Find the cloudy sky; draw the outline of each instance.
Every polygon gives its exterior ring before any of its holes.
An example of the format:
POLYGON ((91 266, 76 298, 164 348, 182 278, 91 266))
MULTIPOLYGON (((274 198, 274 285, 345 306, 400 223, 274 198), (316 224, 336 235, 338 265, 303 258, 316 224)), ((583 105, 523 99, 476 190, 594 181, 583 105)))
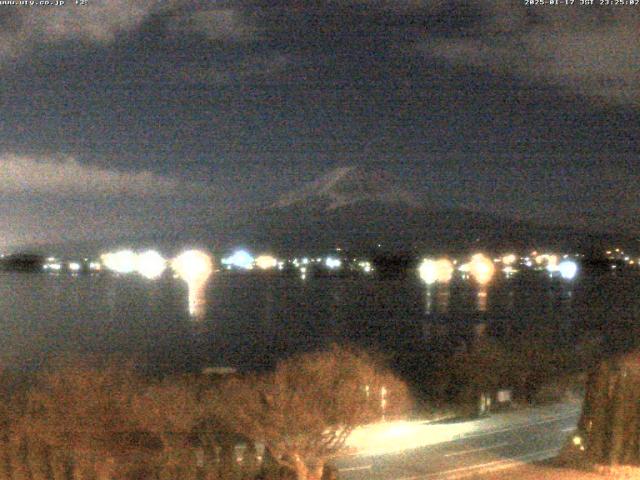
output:
POLYGON ((0 246, 138 235, 161 230, 174 235, 203 222, 215 230, 216 222, 257 205, 270 205, 355 167, 397 178, 407 191, 422 193, 445 204, 552 223, 571 223, 597 230, 625 229, 638 234, 639 185, 640 66, 640 7, 524 6, 523 1, 389 0, 280 1, 88 0, 85 6, 0 6, 0 246))

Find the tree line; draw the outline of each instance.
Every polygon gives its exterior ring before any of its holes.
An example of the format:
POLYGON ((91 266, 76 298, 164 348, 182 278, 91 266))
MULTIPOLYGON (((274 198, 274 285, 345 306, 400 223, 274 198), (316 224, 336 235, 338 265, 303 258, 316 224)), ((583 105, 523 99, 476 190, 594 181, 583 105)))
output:
POLYGON ((0 480, 71 480, 174 479, 195 480, 273 478, 319 479, 328 476, 327 463, 344 451, 346 438, 356 426, 406 413, 412 404, 406 385, 374 358, 361 350, 335 345, 325 350, 297 355, 281 361, 269 372, 220 376, 197 374, 183 374, 154 378, 140 373, 131 362, 69 358, 55 362, 42 371, 28 375, 5 371, 0 378, 0 480))

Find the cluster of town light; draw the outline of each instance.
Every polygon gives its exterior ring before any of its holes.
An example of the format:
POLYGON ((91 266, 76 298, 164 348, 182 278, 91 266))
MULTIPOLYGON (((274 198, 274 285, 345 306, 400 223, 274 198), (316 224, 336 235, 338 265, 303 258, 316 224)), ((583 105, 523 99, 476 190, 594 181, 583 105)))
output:
MULTIPOLYGON (((488 285, 498 268, 509 278, 523 267, 547 271, 551 277, 558 276, 566 280, 574 279, 578 272, 578 265, 565 254, 561 259, 559 255, 533 251, 528 255, 520 257, 512 253, 491 259, 482 254, 473 255, 468 262, 459 264, 456 260, 441 259, 437 260, 425 259, 419 267, 419 275, 426 284, 447 283, 455 271, 459 271, 463 280, 471 277, 480 285, 488 285)), ((73 273, 100 271, 103 266, 108 270, 120 273, 129 273, 136 272, 145 277, 152 279, 160 277, 166 269, 168 262, 156 250, 150 250, 140 253, 125 249, 101 255, 101 262, 93 261, 73 262, 63 263, 54 257, 49 257, 43 267, 44 271, 55 272, 67 271, 73 273)), ((351 269, 368 274, 374 271, 371 261, 355 258, 346 260, 342 257, 329 255, 325 257, 280 259, 268 254, 263 254, 255 257, 246 250, 240 249, 220 261, 226 270, 282 270, 292 267, 300 272, 303 279, 312 266, 332 270, 351 269)), ((607 251, 608 258, 619 260, 624 253, 617 248, 616 251, 607 251)), ((630 265, 636 262, 629 260, 630 265)))
MULTIPOLYGON (((557 274, 565 280, 571 280, 576 277, 578 270, 577 263, 566 256, 560 261, 559 256, 554 254, 539 254, 535 251, 529 256, 520 258, 514 254, 508 254, 492 260, 482 253, 474 254, 468 262, 460 264, 457 269, 461 274, 463 279, 470 277, 481 287, 488 285, 496 274, 496 265, 502 264, 502 272, 508 277, 517 272, 516 265, 519 261, 526 266, 545 270, 552 276, 557 274)), ((438 283, 448 283, 452 278, 455 263, 447 259, 441 259, 437 260, 425 258, 418 267, 418 273, 423 282, 429 286, 438 283)))
POLYGON ((76 274, 86 270, 90 272, 99 272, 103 266, 98 262, 93 261, 89 262, 85 258, 83 263, 75 261, 64 263, 55 257, 47 257, 45 262, 43 265, 43 270, 52 273, 59 273, 64 270, 76 274))
MULTIPOLYGON (((104 266, 107 270, 122 274, 137 273, 149 279, 155 279, 161 277, 168 266, 175 268, 175 260, 169 261, 162 257, 157 251, 153 250, 137 253, 132 250, 125 249, 107 253, 100 256, 101 262, 90 262, 90 271, 98 271, 104 266)), ((344 267, 343 260, 337 257, 332 256, 312 258, 306 257, 289 260, 280 260, 270 254, 263 254, 256 257, 246 250, 241 249, 235 251, 230 255, 221 259, 221 263, 226 270, 241 270, 248 271, 256 268, 262 270, 283 270, 287 264, 300 271, 304 279, 311 264, 320 265, 330 270, 339 270, 344 267)), ((370 273, 374 270, 370 261, 353 259, 357 269, 365 273, 370 273)), ((47 263, 44 270, 58 271, 64 268, 62 264, 47 263)), ((75 272, 81 270, 81 264, 71 263, 67 266, 70 271, 75 272)))
MULTIPOLYGON (((566 280, 571 280, 576 276, 578 268, 576 263, 565 255, 564 260, 560 263, 557 255, 546 254, 538 255, 537 252, 532 252, 532 256, 520 259, 514 254, 508 254, 498 258, 491 259, 481 253, 473 254, 468 262, 460 264, 457 268, 464 280, 470 277, 474 280, 478 287, 477 294, 477 307, 479 311, 487 311, 488 286, 494 277, 497 270, 496 266, 502 264, 502 270, 507 278, 518 271, 515 267, 519 260, 526 266, 531 267, 535 264, 537 269, 545 269, 552 278, 556 273, 566 280)), ((425 258, 418 267, 418 273, 422 281, 427 285, 426 294, 426 307, 427 313, 431 313, 433 284, 446 284, 451 280, 454 270, 454 266, 458 262, 445 259, 436 260, 425 258)), ((438 289, 442 299, 442 305, 447 305, 447 290, 438 289)))
POLYGON ((187 284, 188 292, 189 312, 194 316, 199 317, 204 313, 205 297, 204 290, 208 280, 213 272, 213 261, 210 255, 200 250, 187 250, 170 261, 164 258, 161 254, 154 250, 148 250, 137 254, 131 250, 122 250, 108 253, 101 256, 102 264, 109 270, 119 273, 126 274, 135 272, 149 279, 156 279, 162 276, 169 265, 175 274, 187 284))
MULTIPOLYGON (((625 252, 619 248, 615 248, 606 251, 606 258, 610 260, 614 260, 625 263, 631 266, 636 265, 640 265, 640 258, 635 259, 629 254, 625 252)), ((617 267, 614 265, 612 265, 612 269, 615 269, 617 267)))
MULTIPOLYGON (((574 279, 578 271, 578 267, 577 263, 569 258, 569 255, 564 255, 561 260, 558 255, 544 253, 540 254, 535 250, 529 255, 525 256, 520 259, 520 261, 524 267, 547 271, 551 277, 558 275, 566 280, 570 280, 574 279)), ((504 266, 503 271, 508 277, 512 274, 518 271, 513 265, 519 260, 514 254, 502 257, 501 262, 504 266)))
MULTIPOLYGON (((101 257, 104 265, 107 269, 120 273, 138 272, 147 278, 158 278, 165 270, 167 262, 158 252, 151 250, 141 253, 135 253, 129 249, 106 254, 101 257)), ((514 266, 520 259, 513 253, 493 260, 480 253, 472 256, 469 261, 458 266, 458 270, 463 274, 463 278, 470 276, 480 285, 487 285, 495 274, 497 264, 503 264, 502 271, 508 276, 518 271, 514 266)), ((254 257, 246 250, 238 250, 229 256, 222 259, 221 263, 229 269, 251 270, 255 268, 262 270, 278 269, 283 270, 285 262, 271 255, 265 254, 254 257)), ((577 273, 577 265, 574 261, 565 259, 561 262, 556 254, 538 254, 534 251, 531 257, 522 257, 523 265, 545 269, 551 274, 558 274, 565 279, 573 279, 577 273)), ((426 258, 419 266, 419 275, 426 284, 445 283, 450 281, 455 270, 453 262, 445 258, 435 260, 426 258)), ((327 257, 294 259, 288 262, 305 274, 309 264, 321 264, 332 271, 343 268, 343 261, 338 257, 328 256, 327 257)), ((357 261, 357 268, 369 274, 373 269, 370 261, 357 261)), ((80 264, 70 264, 70 270, 79 270, 80 264)))
POLYGON ((325 263, 326 267, 333 270, 341 268, 342 264, 342 261, 338 258, 330 257, 325 258, 325 263))
MULTIPOLYGON (((277 270, 281 271, 287 268, 292 268, 298 270, 302 279, 306 279, 308 273, 312 266, 319 267, 334 271, 340 270, 345 268, 344 260, 338 257, 330 255, 325 257, 309 257, 295 258, 286 260, 280 259, 268 254, 262 254, 256 257, 246 250, 242 249, 234 251, 231 255, 221 258, 221 263, 226 270, 231 270, 250 271, 256 268, 262 270, 277 270)), ((350 267, 368 274, 374 270, 371 262, 367 260, 359 260, 355 257, 350 267)))
POLYGON ((210 256, 205 252, 194 250, 187 251, 170 261, 166 259, 158 252, 154 250, 149 250, 139 253, 129 250, 121 250, 114 252, 106 253, 101 256, 102 265, 108 270, 122 274, 137 273, 148 279, 157 279, 163 275, 168 265, 172 267, 176 275, 188 282, 193 278, 200 278, 205 271, 207 277, 212 273, 212 261, 210 256))
MULTIPOLYGON (((489 284, 498 269, 508 278, 517 273, 522 267, 545 271, 552 277, 558 276, 566 280, 572 280, 578 273, 578 265, 565 254, 561 259, 559 255, 533 251, 528 255, 521 257, 512 253, 491 259, 482 254, 473 255, 465 264, 443 258, 439 259, 425 259, 419 266, 419 276, 428 285, 449 282, 457 270, 463 279, 472 278, 481 286, 489 284)), ((269 254, 262 254, 256 257, 246 250, 240 249, 221 259, 221 263, 226 270, 237 270, 246 271, 257 269, 264 271, 291 268, 299 271, 301 278, 305 279, 310 269, 322 268, 335 271, 347 269, 369 274, 375 269, 369 260, 355 258, 351 259, 332 255, 321 257, 307 257, 288 259, 279 259, 269 254)), ((101 262, 84 259, 84 263, 75 261, 64 263, 53 257, 49 257, 43 267, 44 270, 54 273, 65 271, 73 273, 88 272, 99 272, 102 268, 119 273, 138 273, 146 278, 153 279, 161 277, 169 264, 155 249, 137 253, 132 250, 124 249, 102 255, 101 262)), ((615 255, 622 256, 624 252, 618 250, 606 252, 613 259, 615 255)))

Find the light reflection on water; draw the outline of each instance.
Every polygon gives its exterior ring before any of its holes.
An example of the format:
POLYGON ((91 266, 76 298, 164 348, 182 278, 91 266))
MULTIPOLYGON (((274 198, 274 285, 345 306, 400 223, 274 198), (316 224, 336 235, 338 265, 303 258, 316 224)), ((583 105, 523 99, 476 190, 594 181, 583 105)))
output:
POLYGON ((431 314, 433 309, 433 289, 431 285, 430 285, 426 287, 425 302, 425 311, 427 314, 431 314))
POLYGON ((201 364, 243 367, 263 367, 284 355, 345 339, 385 351, 412 352, 431 347, 427 340, 445 335, 473 335, 476 324, 485 323, 487 330, 507 335, 526 330, 535 324, 547 323, 569 338, 589 328, 621 345, 635 337, 630 330, 640 324, 640 284, 638 275, 585 278, 572 284, 560 283, 544 278, 501 279, 488 286, 481 305, 474 283, 455 280, 450 284, 434 286, 429 298, 423 283, 411 277, 403 280, 377 280, 370 278, 309 278, 305 283, 294 277, 267 275, 218 275, 195 291, 188 289, 186 282, 168 277, 155 281, 133 276, 79 276, 24 274, 0 274, 0 355, 7 361, 20 364, 43 362, 49 353, 72 351, 93 352, 118 352, 137 357, 159 368, 190 368, 201 364), (623 325, 618 331, 610 325, 623 325))
POLYGON ((488 300, 487 301, 488 294, 486 286, 481 286, 478 290, 476 297, 477 297, 477 310, 480 312, 486 312, 487 308, 487 304, 488 300))
POLYGON ((213 262, 211 257, 208 253, 198 250, 187 250, 171 261, 172 268, 181 279, 187 284, 188 292, 188 307, 189 313, 194 320, 199 321, 204 319, 206 315, 206 292, 209 280, 213 272, 213 262))
POLYGON ((204 319, 206 317, 207 307, 206 297, 207 287, 209 283, 209 279, 197 282, 192 282, 188 284, 188 308, 190 316, 195 320, 199 321, 204 319))
POLYGON ((438 289, 437 296, 437 303, 439 311, 444 314, 448 313, 449 307, 450 293, 450 289, 449 285, 443 285, 438 289))

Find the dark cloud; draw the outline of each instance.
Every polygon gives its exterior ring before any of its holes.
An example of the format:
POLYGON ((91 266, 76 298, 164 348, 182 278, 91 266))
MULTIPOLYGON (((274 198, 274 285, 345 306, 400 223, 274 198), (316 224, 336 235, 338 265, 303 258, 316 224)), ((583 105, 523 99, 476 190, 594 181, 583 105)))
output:
POLYGON ((38 238, 49 228, 67 236, 112 235, 146 228, 175 230, 252 205, 297 201, 315 194, 337 205, 370 193, 367 182, 353 181, 354 171, 384 171, 403 182, 373 194, 376 198, 409 191, 434 195, 448 204, 550 222, 570 222, 593 228, 625 227, 640 206, 629 193, 638 179, 634 169, 639 147, 633 127, 639 123, 637 77, 638 8, 524 7, 520 1, 337 0, 326 2, 250 0, 184 0, 127 2, 116 0, 55 9, 10 9, 0 11, 0 79, 4 88, 0 112, 0 193, 13 226, 12 238, 38 238), (44 200, 27 208, 11 200, 29 195, 66 200, 59 212, 43 209, 44 200), (157 193, 168 192, 181 205, 175 219, 171 199, 157 193))
POLYGON ((5 58, 13 58, 27 53, 33 48, 41 44, 52 44, 74 40, 106 43, 113 41, 118 33, 136 29, 152 14, 176 2, 156 0, 142 0, 135 2, 129 2, 125 0, 112 0, 108 2, 96 2, 84 7, 72 5, 45 8, 29 7, 14 8, 11 12, 5 12, 4 24, 10 27, 0 34, 0 54, 5 58))
POLYGON ((179 32, 185 32, 193 34, 200 34, 212 40, 233 41, 248 41, 256 39, 261 30, 243 12, 238 6, 218 7, 214 6, 209 8, 198 10, 186 15, 176 15, 174 21, 170 23, 170 27, 179 32))
MULTIPOLYGON (((640 26, 640 13, 636 7, 607 7, 574 5, 553 7, 527 7, 521 2, 484 2, 476 3, 477 15, 467 28, 442 37, 430 37, 427 30, 418 47, 422 51, 456 64, 485 68, 498 74, 518 76, 534 82, 544 82, 555 86, 568 95, 581 95, 599 98, 609 103, 638 105, 640 101, 639 72, 636 66, 640 61, 640 51, 634 46, 640 26)), ((438 10, 432 4, 433 12, 438 10)))
POLYGON ((39 46, 73 42, 84 42, 106 44, 116 41, 119 35, 136 31, 146 22, 156 19, 163 19, 168 35, 172 32, 181 34, 202 35, 210 39, 234 41, 251 40, 259 31, 244 14, 239 2, 196 2, 184 0, 140 0, 133 2, 126 0, 110 0, 106 2, 93 2, 84 6, 77 6, 68 1, 66 6, 42 8, 17 8, 1 12, 0 23, 5 27, 0 35, 0 59, 15 58, 27 54, 39 46))
POLYGON ((296 60, 293 56, 275 53, 249 55, 236 61, 225 64, 211 65, 185 65, 176 69, 175 65, 168 65, 167 76, 171 77, 172 81, 178 81, 184 84, 202 84, 211 86, 230 85, 236 85, 249 82, 271 81, 291 68, 297 68, 296 60))

